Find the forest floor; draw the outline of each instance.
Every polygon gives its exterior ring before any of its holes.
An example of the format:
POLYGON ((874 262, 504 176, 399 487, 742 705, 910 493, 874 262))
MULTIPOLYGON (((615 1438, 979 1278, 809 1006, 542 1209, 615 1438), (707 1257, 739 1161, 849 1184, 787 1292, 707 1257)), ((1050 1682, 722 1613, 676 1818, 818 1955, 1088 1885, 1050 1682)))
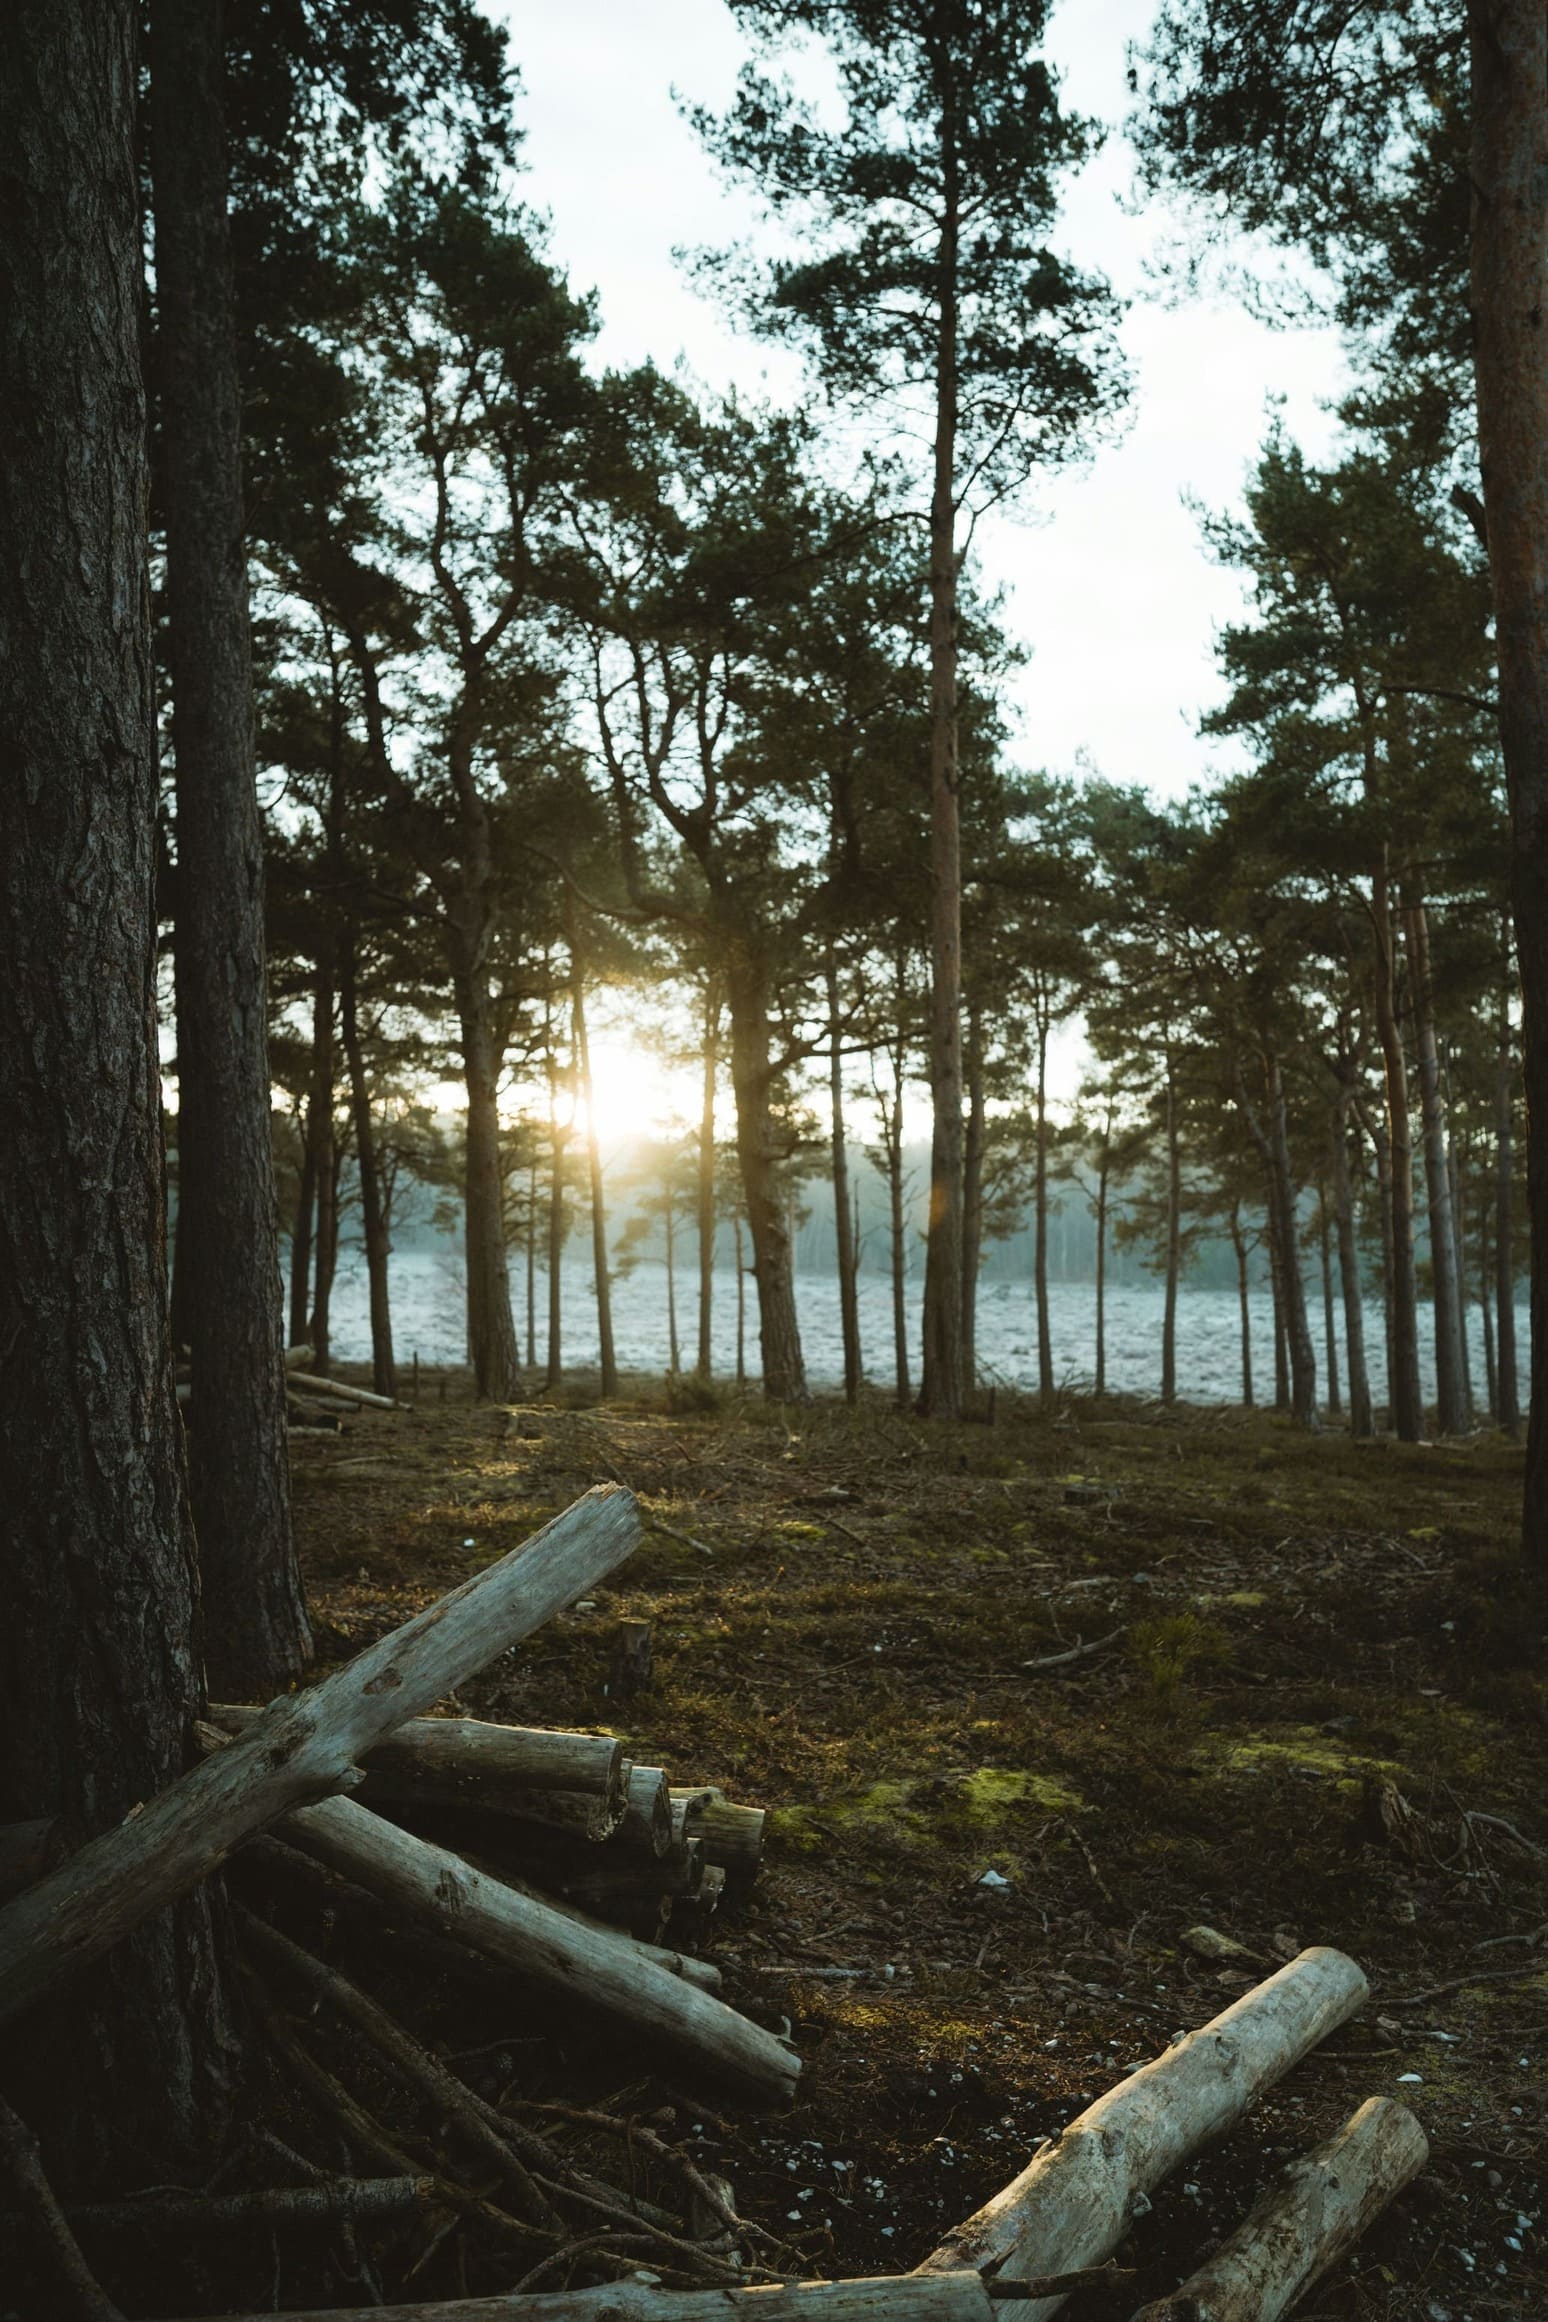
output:
MULTIPOLYGON (((1133 2280, 1072 2304, 1084 2322, 1112 2322, 1171 2287, 1236 2222, 1277 2161, 1317 2140, 1373 2093, 1410 2102, 1432 2141, 1431 2167, 1304 2309, 1317 2317, 1462 2322, 1548 2312, 1548 1695, 1543 1650, 1548 1591, 1514 1546, 1521 1453, 1495 1436, 1422 1448, 1299 1435, 1269 1415, 1064 1401, 1053 1416, 1001 1402, 996 1425, 928 1426, 884 1406, 670 1408, 660 1385, 599 1407, 579 1387, 532 1409, 476 1407, 463 1378, 427 1377, 413 1409, 295 1445, 297 1518, 324 1662, 355 1652, 604 1478, 640 1495, 647 1539, 616 1577, 458 1697, 462 1713, 622 1732, 634 1757, 774 1810, 763 1872, 749 1899, 721 1910, 710 1943, 739 2005, 791 2030, 805 2062, 799 2107, 785 2118, 722 2120, 684 2099, 669 2120, 731 2180, 739 2204, 832 2274, 903 2271, 1022 2166, 1039 2138, 1306 1943, 1342 1946, 1370 1975, 1372 2004, 1159 2193, 1122 2252, 1133 2280), (655 1685, 623 1709, 607 1696, 612 1630, 623 1614, 654 1622, 655 1685), (1194 1956, 1182 1937, 1202 1922, 1246 1947, 1228 1966, 1194 1956), (1102 1651, 1058 1669, 1023 1665, 1116 1632, 1102 1651)), ((492 2073, 550 2073, 530 2009, 517 1993, 481 2004, 492 2073)))

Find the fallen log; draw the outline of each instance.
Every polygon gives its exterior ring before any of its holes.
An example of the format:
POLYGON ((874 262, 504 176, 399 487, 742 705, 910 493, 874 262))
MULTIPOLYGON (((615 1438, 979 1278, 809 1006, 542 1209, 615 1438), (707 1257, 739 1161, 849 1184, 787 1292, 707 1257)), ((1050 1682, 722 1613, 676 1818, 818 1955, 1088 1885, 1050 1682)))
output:
POLYGON ((617 1486, 592 1490, 536 1535, 308 1691, 275 1703, 241 1739, 206 1759, 0 1910, 0 2023, 9 2020, 73 1969, 102 1954, 137 1924, 208 1876, 236 1846, 298 1804, 355 1785, 358 1757, 389 1730, 424 1710, 616 1568, 638 1543, 639 1521, 633 1497, 617 1486))
POLYGON ((702 1841, 706 1863, 720 1867, 738 1881, 755 1878, 761 1862, 767 1818, 765 1809, 738 1804, 728 1800, 718 1788, 712 1786, 697 1789, 673 1788, 671 1795, 674 1809, 680 1802, 686 1806, 686 1834, 702 1841))
POLYGON ((340 1797, 288 1814, 282 1827, 285 1839, 345 1877, 385 1897, 404 1914, 518 1972, 555 1996, 600 2014, 765 2103, 790 2100, 800 2069, 799 2058, 783 2042, 689 1981, 655 1963, 640 1946, 608 1930, 595 1929, 482 1873, 463 1860, 340 1797))
MULTIPOLYGON (((1018 2177, 946 2238, 918 2270, 929 2274, 966 2269, 1010 2280, 1089 2267, 1104 2260, 1123 2238, 1139 2205, 1178 2162, 1233 2123, 1259 2094, 1365 2003, 1368 1981, 1354 1960, 1329 1947, 1313 1947, 1101 2097, 1040 2151, 1018 2177)), ((1040 2300, 1025 2322, 1044 2322, 1062 2300, 1040 2300)))
POLYGON ((1372 2097, 1327 2141, 1289 2163, 1255 2204, 1239 2229, 1175 2292, 1142 2308, 1134 2322, 1278 2322, 1309 2284, 1349 2250, 1381 2210, 1424 2167, 1430 2148, 1420 2124, 1404 2105, 1372 2097))
MULTIPOLYGON (((286 2314, 285 2322, 991 2322, 995 2307, 977 2275, 884 2277, 841 2282, 815 2281, 697 2291, 672 2290, 633 2280, 616 2281, 590 2289, 552 2293, 509 2293, 458 2301, 342 2309, 310 2309, 286 2314)), ((273 2322, 272 2315, 207 2317, 204 2322, 273 2322)))
POLYGON ((336 1379, 319 1377, 287 1362, 287 1382, 289 1388, 330 1396, 342 1401, 382 1410, 394 1410, 402 1408, 395 1400, 336 1379))
MULTIPOLYGON (((474 1807, 486 1813, 533 1820, 594 1842, 614 1835, 624 1817, 631 1766, 614 1737, 517 1727, 469 1719, 416 1718, 396 1728, 364 1753, 363 1803, 474 1807)), ((210 1710, 210 1721, 233 1734, 248 1732, 265 1711, 250 1705, 216 1704, 210 1710)))

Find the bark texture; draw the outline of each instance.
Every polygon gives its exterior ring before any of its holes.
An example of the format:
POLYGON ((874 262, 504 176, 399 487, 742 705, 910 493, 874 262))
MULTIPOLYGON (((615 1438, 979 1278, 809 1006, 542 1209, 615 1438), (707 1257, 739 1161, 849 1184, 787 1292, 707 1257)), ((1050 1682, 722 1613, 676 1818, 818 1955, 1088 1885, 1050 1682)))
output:
POLYGON ((256 791, 237 370, 224 129, 225 26, 221 0, 157 0, 153 28, 150 111, 163 492, 167 542, 167 620, 177 781, 177 975, 182 1311, 186 1318, 192 1381, 190 1476, 205 1592, 207 1660, 224 1690, 281 1689, 305 1667, 311 1643, 291 1533, 284 1394, 282 1306, 270 1115, 263 918, 263 844, 256 791))
POLYGON ((1511 812, 1511 883, 1522 994, 1527 1123, 1528 1210, 1532 1227, 1529 1416, 1522 1538, 1529 1554, 1548 1556, 1548 554, 1548 18, 1529 0, 1471 0, 1471 295, 1483 492, 1498 646, 1500 730, 1511 812))
MULTIPOLYGON (((136 13, 126 0, 21 0, 0 43, 0 386, 9 430, 0 483, 0 1069, 6 1112, 0 1226, 0 1365, 8 1414, 0 1445, 9 1596, 0 1652, 0 1819, 64 1817, 80 1832, 106 1829, 179 1773, 187 1722, 200 1706, 197 1578, 171 1369, 154 994, 155 753, 146 552, 145 412, 140 369, 141 264, 135 151, 136 13)), ((147 1919, 133 1938, 25 2030, 11 2086, 44 2132, 62 2184, 138 2149, 152 2164, 197 2148, 218 2121, 231 2054, 208 1893, 147 1919)))

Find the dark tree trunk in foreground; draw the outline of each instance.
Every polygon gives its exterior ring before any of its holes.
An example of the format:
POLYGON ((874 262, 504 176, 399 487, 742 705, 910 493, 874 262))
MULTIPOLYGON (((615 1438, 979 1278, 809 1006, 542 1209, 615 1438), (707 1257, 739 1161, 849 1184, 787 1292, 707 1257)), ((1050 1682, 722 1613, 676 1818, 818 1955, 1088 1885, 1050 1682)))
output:
MULTIPOLYGON (((0 115, 7 158, 0 216, 0 391, 10 432, 0 474, 0 730, 0 1079, 8 1107, 0 1222, 0 1484, 7 1538, 7 1616, 0 1634, 0 1820, 65 1816, 85 1833, 112 1825, 180 1772, 188 1720, 202 1708, 196 1567, 171 1373, 154 990, 154 836, 157 790, 146 555, 145 414, 140 371, 140 237, 136 165, 136 10, 125 0, 20 0, 0 41, 0 115)), ((7 2041, 7 2086, 46 2137, 48 2162, 63 2185, 195 2163, 218 2129, 232 2052, 207 1888, 144 1926, 7 2041)))
POLYGON ((861 1381, 861 1365, 853 1218, 851 1213, 843 1096, 842 1062, 837 977, 830 951, 825 970, 830 1046, 831 1148, 836 1237, 836 1256, 839 1284, 845 1398, 852 1405, 858 1400, 861 1381))
POLYGON ((1162 1350, 1161 1401, 1169 1406, 1176 1398, 1176 1323, 1181 1254, 1181 1141, 1174 1066, 1169 1053, 1166 1068, 1165 1115, 1166 1171, 1166 1239, 1162 1350))
POLYGON ((1095 1211, 1096 1242, 1095 1259, 1095 1367, 1094 1390, 1098 1398, 1106 1392, 1105 1335, 1105 1303, 1107 1239, 1111 1168, 1109 1140, 1104 1133, 1104 1144, 1099 1164, 1098 1189, 1095 1211))
POLYGON ((1511 886, 1523 1003, 1531 1305, 1528 1437, 1522 1538, 1529 1554, 1548 1557, 1548 570, 1542 547, 1548 536, 1548 358, 1543 319, 1548 310, 1548 16, 1528 0, 1473 0, 1468 10, 1471 39, 1471 294, 1484 503, 1498 646, 1500 729, 1511 811, 1511 886))
POLYGON ((295 1679, 310 1655, 310 1638, 292 1542, 285 1418, 283 1322, 270 1112, 263 917, 263 845, 256 790, 237 373, 224 132, 224 11, 219 0, 155 0, 150 110, 168 618, 176 772, 178 869, 176 947, 180 1179, 186 1276, 181 1295, 191 1357, 190 1476, 204 1587, 207 1659, 212 1679, 228 1697, 267 1696, 295 1679))
POLYGON ((757 953, 733 937, 729 949, 727 996, 731 1027, 731 1060, 736 1109, 738 1156, 757 1282, 764 1394, 773 1401, 804 1402, 808 1396, 795 1302, 792 1240, 779 1182, 779 1147, 773 1104, 772 1036, 766 968, 757 953))
POLYGON ((396 1395, 394 1355, 391 1322, 389 1270, 390 1242, 368 1078, 358 1022, 356 946, 352 929, 343 948, 340 983, 340 1027, 349 1079, 368 1283, 374 1392, 391 1397, 396 1395))

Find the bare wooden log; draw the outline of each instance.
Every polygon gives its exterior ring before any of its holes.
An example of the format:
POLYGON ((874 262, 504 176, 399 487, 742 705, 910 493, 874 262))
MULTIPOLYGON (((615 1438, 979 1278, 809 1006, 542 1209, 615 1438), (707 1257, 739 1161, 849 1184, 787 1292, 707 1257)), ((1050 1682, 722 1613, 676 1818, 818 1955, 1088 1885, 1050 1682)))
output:
POLYGON ((89 2235, 99 2233, 230 2231, 250 2224, 270 2229, 301 2222, 336 2226, 341 2222, 401 2215, 434 2203, 440 2184, 434 2176, 330 2179, 300 2187, 261 2188, 223 2195, 177 2195, 76 2206, 65 2212, 73 2230, 89 2235))
POLYGON ((666 1774, 661 1768, 635 1765, 631 1768, 625 1812, 611 1842, 621 1849, 665 1855, 672 1843, 672 1823, 670 1790, 666 1774))
POLYGON ((0 2173, 7 2179, 20 2206, 41 2261, 49 2273, 57 2302, 50 2309, 63 2322, 125 2322, 121 2312, 96 2280, 84 2258, 44 2172, 36 2141, 29 2127, 0 2096, 0 2173))
MULTIPOLYGON (((611 1736, 532 1729, 468 1719, 416 1718, 394 1729, 363 1754, 367 1780, 360 1793, 363 1804, 473 1806, 482 1812, 531 1820, 593 1842, 614 1835, 625 1814, 630 1764, 619 1741, 611 1736)), ((254 1706, 223 1704, 211 1706, 211 1721, 232 1734, 246 1733, 265 1712, 254 1706)))
POLYGON ((628 1491, 608 1485, 587 1494, 533 1538, 444 1597, 311 1690, 275 1703, 243 1738, 197 1766, 0 1911, 0 2023, 10 2019, 74 1968, 103 1953, 138 1923, 206 1877, 242 1841, 303 1800, 324 1796, 356 1782, 356 1759, 392 1728, 428 1708, 479 1668, 602 1579, 628 1556, 640 1536, 637 1509, 628 1491))
MULTIPOLYGON (((286 2314, 286 2322, 992 2322, 994 2308, 983 2282, 973 2273, 872 2278, 844 2282, 812 2281, 698 2291, 677 2291, 638 2281, 616 2281, 590 2289, 553 2293, 509 2293, 458 2301, 345 2309, 314 2309, 286 2314)), ((204 2322, 273 2322, 272 2316, 207 2317, 204 2322)))
POLYGON ((1430 2148, 1422 2128, 1410 2110, 1390 2100, 1372 2097, 1329 2139, 1287 2165, 1256 2203, 1239 2229, 1174 2293, 1141 2309, 1134 2322, 1278 2322, 1312 2281, 1336 2262, 1359 2238, 1387 2203, 1424 2168, 1430 2148))
MULTIPOLYGON (((919 2270, 933 2273, 965 2269, 1008 2279, 1064 2272, 1101 2263, 1122 2239, 1139 2204, 1182 2159, 1236 2120, 1257 2095, 1362 2006, 1368 1995, 1367 1979, 1354 1961, 1334 1949, 1315 1946, 1239 1998, 1232 2006, 1098 2099, 979 2212, 954 2230, 919 2270)), ((1044 2322, 1062 2300, 1036 2300, 1025 2322, 1044 2322)))
POLYGON ((534 1882, 572 1902, 605 1915, 630 1910, 654 1897, 692 1898, 701 1890, 707 1871, 699 1841, 684 1841, 660 1858, 609 1860, 610 1849, 591 1850, 581 1857, 575 1849, 562 1863, 549 1859, 531 1869, 534 1882))
POLYGON ((755 1877, 761 1864, 767 1819, 765 1809, 733 1803, 715 1786, 694 1789, 674 1787, 671 1793, 674 1809, 680 1801, 687 1807, 686 1832, 702 1841, 706 1861, 727 1871, 733 1879, 744 1882, 755 1877))
POLYGON ((341 1380, 320 1378, 299 1367, 292 1367, 287 1360, 288 1385, 290 1389, 317 1394, 376 1409, 395 1410, 402 1407, 393 1399, 352 1385, 341 1380))
POLYGON ((639 1946, 582 1924, 340 1797, 289 1814, 283 1826, 286 1839, 346 1877, 387 1897, 403 1913, 510 1967, 571 2004, 596 2011, 765 2103, 789 2101, 800 2071, 799 2059, 789 2047, 689 1981, 658 1966, 639 1946))

